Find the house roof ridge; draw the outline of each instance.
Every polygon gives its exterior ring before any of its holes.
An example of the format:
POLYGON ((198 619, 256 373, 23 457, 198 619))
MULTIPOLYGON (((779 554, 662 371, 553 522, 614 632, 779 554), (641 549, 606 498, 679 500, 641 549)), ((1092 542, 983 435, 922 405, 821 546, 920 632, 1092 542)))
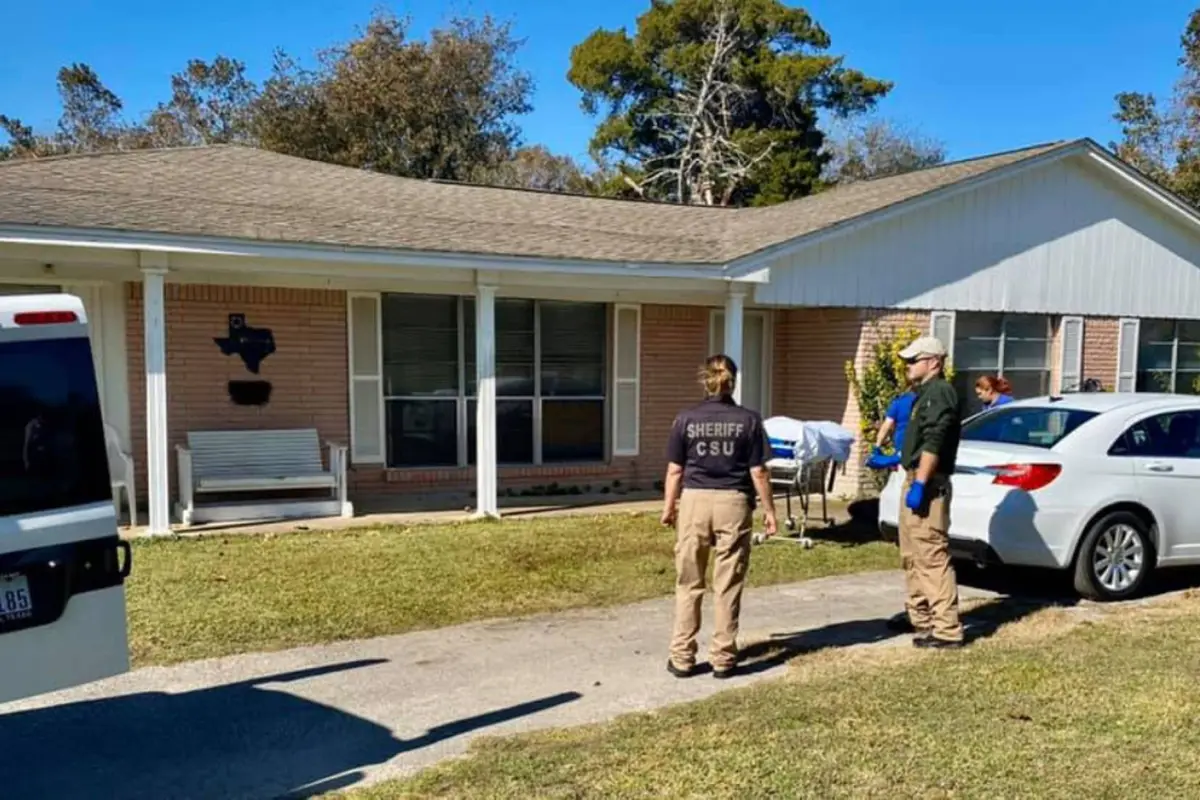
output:
POLYGON ((237 143, 213 143, 203 144, 140 148, 130 148, 66 153, 37 157, 22 157, 0 160, 0 168, 19 167, 50 163, 57 163, 81 160, 157 154, 166 154, 178 152, 228 149, 238 149, 269 152, 258 148, 237 143))
POLYGON ((854 182, 774 206, 747 208, 696 206, 449 181, 406 178, 234 143, 76 154, 0 163, 0 220, 10 224, 268 241, 302 245, 421 250, 636 264, 665 263, 719 266, 978 177, 1085 139, 1032 145, 963 159, 888 177, 854 182))

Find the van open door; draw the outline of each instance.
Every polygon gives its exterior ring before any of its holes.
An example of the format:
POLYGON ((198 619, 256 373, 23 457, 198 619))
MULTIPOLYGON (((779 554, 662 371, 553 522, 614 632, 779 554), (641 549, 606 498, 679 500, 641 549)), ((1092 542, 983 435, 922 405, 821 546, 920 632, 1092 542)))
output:
POLYGON ((122 673, 129 668, 124 583, 131 566, 131 551, 118 535, 108 471, 105 434, 84 308, 80 299, 66 295, 0 296, 0 703, 61 689, 122 673))

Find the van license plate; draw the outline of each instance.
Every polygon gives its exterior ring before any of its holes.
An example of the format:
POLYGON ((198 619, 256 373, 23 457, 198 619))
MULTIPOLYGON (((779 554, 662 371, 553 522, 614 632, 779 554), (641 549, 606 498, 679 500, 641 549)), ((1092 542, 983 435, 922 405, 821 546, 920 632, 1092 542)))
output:
POLYGON ((33 615, 33 607, 27 577, 23 575, 0 575, 0 619, 11 620, 25 619, 33 615))

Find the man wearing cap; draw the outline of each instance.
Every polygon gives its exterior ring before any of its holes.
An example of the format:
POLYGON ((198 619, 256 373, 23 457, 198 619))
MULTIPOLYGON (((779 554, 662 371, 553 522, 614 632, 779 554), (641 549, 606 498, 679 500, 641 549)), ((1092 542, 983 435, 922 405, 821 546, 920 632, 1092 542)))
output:
POLYGON ((926 336, 917 339, 898 354, 907 364, 908 377, 916 393, 912 414, 901 448, 900 467, 906 472, 899 519, 899 541, 907 589, 906 609, 916 635, 913 641, 915 646, 925 648, 954 648, 963 645, 963 630, 960 618, 956 576, 949 554, 951 483, 960 436, 961 418, 957 393, 943 376, 946 348, 936 337, 926 336))

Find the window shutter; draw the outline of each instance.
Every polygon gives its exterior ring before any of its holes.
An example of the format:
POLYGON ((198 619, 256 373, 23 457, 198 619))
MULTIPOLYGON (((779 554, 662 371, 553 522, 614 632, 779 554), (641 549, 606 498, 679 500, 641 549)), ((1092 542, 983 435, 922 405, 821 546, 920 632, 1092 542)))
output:
POLYGON ((951 362, 953 361, 955 332, 955 311, 938 311, 931 314, 930 333, 945 346, 951 362))
POLYGON ((1076 316, 1064 316, 1061 320, 1060 391, 1077 390, 1080 386, 1084 377, 1082 373, 1084 318, 1076 316))
POLYGON ((613 385, 612 421, 613 437, 613 456, 635 456, 639 453, 640 401, 640 305, 617 305, 614 310, 613 385))
POLYGON ((1118 359, 1116 381, 1116 392, 1131 392, 1136 391, 1137 357, 1138 342, 1140 333, 1140 320, 1135 318, 1122 318, 1119 322, 1118 349, 1118 359))
POLYGON ((351 293, 348 297, 348 324, 351 460, 355 463, 384 463, 385 459, 380 295, 373 293, 351 293))

